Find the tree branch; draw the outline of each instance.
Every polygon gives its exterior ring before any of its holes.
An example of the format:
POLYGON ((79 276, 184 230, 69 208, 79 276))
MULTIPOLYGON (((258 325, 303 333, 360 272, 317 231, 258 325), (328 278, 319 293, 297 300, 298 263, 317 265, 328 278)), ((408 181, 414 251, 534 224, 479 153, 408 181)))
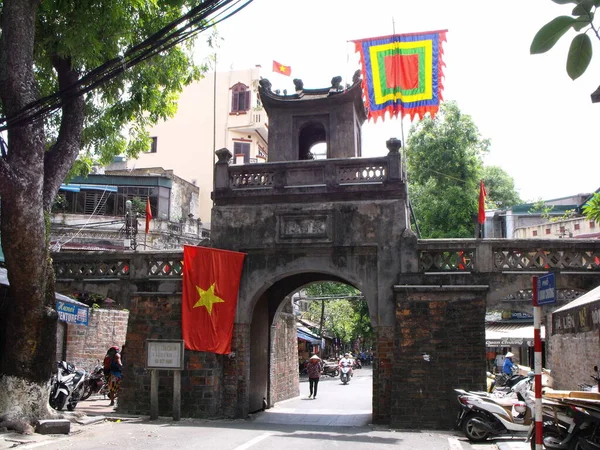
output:
POLYGON ((78 94, 78 90, 71 89, 79 77, 79 73, 72 68, 71 59, 54 56, 53 58, 53 65, 58 74, 59 87, 63 102, 61 123, 57 141, 45 155, 44 168, 44 209, 49 209, 60 186, 77 157, 80 149, 85 116, 84 112, 85 104, 84 96, 78 94))

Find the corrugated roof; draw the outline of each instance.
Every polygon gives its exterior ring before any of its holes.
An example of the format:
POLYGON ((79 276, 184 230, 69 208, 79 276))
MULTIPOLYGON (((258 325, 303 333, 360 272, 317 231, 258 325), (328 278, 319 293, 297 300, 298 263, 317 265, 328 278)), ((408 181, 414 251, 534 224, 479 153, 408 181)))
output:
MULTIPOLYGON (((494 323, 492 324, 486 324, 485 330, 486 340, 500 339, 505 338, 520 338, 528 340, 534 340, 534 328, 532 324, 514 323, 494 323)), ((545 337, 545 327, 542 325, 540 329, 540 335, 543 340, 545 337)))
POLYGON ((590 291, 558 309, 553 312, 555 313, 582 306, 600 300, 600 285, 590 291))

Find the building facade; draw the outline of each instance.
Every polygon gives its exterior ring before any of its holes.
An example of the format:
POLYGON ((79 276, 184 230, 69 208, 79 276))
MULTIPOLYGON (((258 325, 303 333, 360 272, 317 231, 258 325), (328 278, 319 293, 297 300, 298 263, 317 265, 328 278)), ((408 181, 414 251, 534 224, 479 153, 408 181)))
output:
POLYGON ((266 162, 268 155, 268 129, 267 116, 258 97, 257 91, 260 78, 260 65, 250 69, 206 74, 205 78, 184 88, 179 100, 177 113, 174 117, 156 125, 150 132, 153 139, 153 144, 149 152, 142 154, 136 159, 128 160, 126 164, 128 169, 139 169, 153 167, 162 167, 199 187, 198 209, 198 217, 209 228, 212 206, 211 193, 213 189, 213 169, 216 161, 215 150, 227 147, 234 155, 232 164, 244 164, 256 162, 266 162))

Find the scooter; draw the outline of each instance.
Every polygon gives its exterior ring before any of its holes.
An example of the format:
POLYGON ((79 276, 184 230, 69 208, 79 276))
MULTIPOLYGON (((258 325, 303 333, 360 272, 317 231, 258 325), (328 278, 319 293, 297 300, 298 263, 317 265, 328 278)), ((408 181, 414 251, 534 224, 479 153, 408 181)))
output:
POLYGON ((339 374, 339 368, 337 364, 338 363, 333 363, 326 361, 325 360, 323 367, 323 375, 325 375, 329 376, 333 378, 337 377, 339 374))
MULTIPOLYGON (((457 426, 461 428, 466 437, 472 442, 481 442, 493 436, 507 435, 527 437, 533 435, 533 429, 535 425, 534 410, 535 399, 531 387, 532 379, 528 377, 515 385, 513 390, 517 398, 511 397, 500 397, 482 392, 473 393, 460 389, 455 389, 458 395, 457 399, 461 407, 457 422, 457 426)), ((562 437, 563 430, 548 424, 543 427, 544 436, 557 436, 562 437)))
POLYGON ((340 368, 340 378, 341 382, 345 385, 349 382, 351 377, 352 377, 352 368, 350 364, 343 364, 340 368))
POLYGON ((66 407, 69 411, 73 411, 78 403, 81 399, 84 389, 84 379, 87 371, 80 369, 76 369, 74 365, 65 361, 57 361, 58 369, 52 380, 49 401, 50 406, 55 409, 61 411, 66 407))
POLYGON ((83 401, 88 399, 92 395, 98 393, 104 395, 108 395, 108 388, 104 374, 103 365, 97 364, 91 372, 87 372, 85 378, 83 382, 83 392, 80 400, 83 401))

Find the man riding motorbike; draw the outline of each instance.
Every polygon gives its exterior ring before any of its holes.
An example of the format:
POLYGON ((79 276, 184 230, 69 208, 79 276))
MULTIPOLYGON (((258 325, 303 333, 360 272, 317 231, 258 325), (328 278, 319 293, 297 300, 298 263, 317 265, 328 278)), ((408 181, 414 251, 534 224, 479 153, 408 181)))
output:
POLYGON ((351 358, 349 353, 345 353, 343 358, 340 359, 339 364, 340 367, 346 367, 346 366, 350 367, 350 377, 354 376, 353 375, 352 371, 353 361, 351 358))

